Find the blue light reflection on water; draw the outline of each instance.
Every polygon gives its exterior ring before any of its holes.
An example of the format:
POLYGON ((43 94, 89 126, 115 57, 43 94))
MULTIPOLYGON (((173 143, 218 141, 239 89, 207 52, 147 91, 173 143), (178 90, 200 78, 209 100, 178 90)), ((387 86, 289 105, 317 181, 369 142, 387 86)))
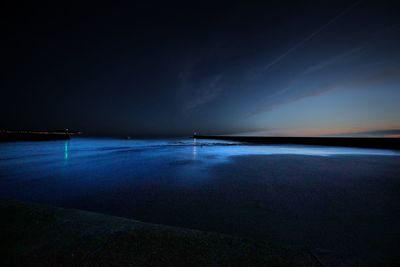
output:
POLYGON ((69 141, 65 141, 64 148, 64 160, 68 160, 69 154, 69 141))
POLYGON ((67 141, 5 143, 0 145, 0 176, 7 176, 7 180, 11 183, 22 180, 30 180, 51 177, 60 177, 68 176, 75 179, 79 178, 81 182, 96 178, 104 179, 112 176, 114 180, 145 175, 152 177, 175 175, 170 177, 172 181, 188 175, 192 178, 205 178, 207 169, 216 164, 226 162, 235 156, 267 155, 297 155, 325 157, 330 156, 356 155, 399 156, 399 152, 388 150, 312 146, 286 145, 246 145, 234 142, 192 139, 150 140, 129 140, 77 138, 67 141), (66 170, 65 164, 67 161, 69 165, 66 170))
MULTIPOLYGON (((398 194, 392 190, 398 187, 399 152, 389 150, 289 145, 247 145, 235 142, 191 139, 149 140, 128 140, 76 138, 68 141, 0 143, 0 196, 67 207, 98 211, 148 221, 205 230, 219 231, 246 236, 266 236, 287 242, 301 242, 316 235, 314 242, 330 241, 328 235, 321 241, 316 233, 330 227, 335 231, 343 231, 344 221, 349 222, 349 231, 355 228, 351 225, 372 221, 378 217, 391 218, 392 222, 397 218, 392 203, 398 203, 398 194), (252 156, 262 156, 263 160, 248 160, 252 156), (340 222, 339 226, 328 224, 340 222)), ((381 225, 377 222, 376 229, 390 229, 390 225, 381 225)), ((368 243, 360 238, 359 247, 368 243)), ((375 236, 381 236, 380 232, 376 230, 375 236)), ((332 235, 332 239, 338 239, 337 235, 332 235)), ((327 244, 317 244, 320 248, 327 244)), ((349 240, 341 240, 342 244, 349 240)))
POLYGON ((225 163, 238 156, 266 155, 264 156, 294 155, 320 157, 333 157, 350 155, 399 156, 399 152, 388 150, 328 147, 273 145, 246 145, 234 142, 192 139, 146 140, 129 140, 76 138, 68 141, 31 142, 9 143, 0 144, 0 194, 25 200, 48 202, 55 201, 58 205, 83 195, 88 195, 117 186, 124 184, 153 184, 173 186, 192 186, 210 179, 209 173, 213 166, 225 163))

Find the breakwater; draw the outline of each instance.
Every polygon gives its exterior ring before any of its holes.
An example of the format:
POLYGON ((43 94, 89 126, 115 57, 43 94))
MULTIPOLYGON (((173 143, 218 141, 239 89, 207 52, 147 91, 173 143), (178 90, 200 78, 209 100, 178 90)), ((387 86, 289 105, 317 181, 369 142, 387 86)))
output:
POLYGON ((329 146, 350 147, 371 148, 400 149, 400 138, 373 138, 365 137, 367 138, 349 137, 272 137, 250 136, 206 135, 193 135, 193 138, 202 139, 206 139, 221 140, 243 142, 249 143, 266 144, 291 144, 306 145, 329 146))
POLYGON ((40 141, 61 140, 69 140, 70 138, 70 133, 64 132, 49 132, 23 131, 0 131, 0 142, 26 141, 40 141))

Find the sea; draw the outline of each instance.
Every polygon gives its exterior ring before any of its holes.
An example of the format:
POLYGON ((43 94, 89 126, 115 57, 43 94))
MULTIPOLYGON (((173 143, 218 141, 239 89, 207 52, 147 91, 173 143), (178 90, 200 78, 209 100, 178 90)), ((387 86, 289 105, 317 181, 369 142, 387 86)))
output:
POLYGON ((349 258, 360 258, 378 265, 397 262, 400 249, 400 152, 393 150, 293 145, 258 145, 235 142, 185 138, 157 139, 74 138, 65 141, 27 142, 0 143, 0 198, 17 200, 61 207, 86 210, 135 219, 140 221, 221 233, 255 239, 263 239, 280 246, 323 251, 349 258))

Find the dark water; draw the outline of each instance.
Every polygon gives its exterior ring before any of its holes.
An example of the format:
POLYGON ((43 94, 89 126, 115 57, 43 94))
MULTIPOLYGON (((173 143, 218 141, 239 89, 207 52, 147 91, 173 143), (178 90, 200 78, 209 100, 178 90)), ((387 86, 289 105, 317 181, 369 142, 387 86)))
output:
POLYGON ((301 146, 245 145, 231 142, 183 139, 151 140, 78 139, 68 141, 0 143, 0 197, 96 211, 151 222, 226 233, 241 236, 267 239, 284 246, 333 250, 343 255, 357 256, 376 263, 394 261, 399 250, 400 230, 400 153, 388 150, 301 146))

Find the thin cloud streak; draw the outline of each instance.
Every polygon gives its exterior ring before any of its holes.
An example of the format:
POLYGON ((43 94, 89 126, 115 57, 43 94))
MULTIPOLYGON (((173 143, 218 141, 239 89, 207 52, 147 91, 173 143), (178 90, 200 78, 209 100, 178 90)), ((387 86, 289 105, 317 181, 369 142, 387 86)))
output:
POLYGON ((315 31, 304 39, 298 43, 293 46, 284 53, 269 63, 264 67, 264 71, 267 71, 276 64, 278 63, 287 56, 295 50, 303 45, 309 41, 324 30, 329 26, 335 22, 340 18, 346 14, 355 7, 360 4, 363 0, 361 0, 354 3, 348 7, 343 11, 336 16, 325 24, 320 27, 315 31))
POLYGON ((184 115, 187 115, 195 109, 199 107, 212 101, 220 95, 223 89, 222 81, 223 75, 221 74, 217 74, 209 75, 204 78, 200 79, 194 79, 197 77, 193 77, 193 69, 196 65, 192 63, 192 65, 187 68, 179 75, 180 81, 180 85, 179 96, 184 103, 183 112, 184 115))
POLYGON ((274 99, 272 99, 263 106, 256 109, 251 112, 248 116, 253 116, 262 113, 270 111, 279 106, 293 102, 294 102, 300 99, 312 97, 334 90, 342 88, 361 89, 367 86, 370 86, 375 84, 395 82, 400 82, 400 66, 389 68, 379 71, 363 73, 363 75, 354 78, 350 80, 343 80, 334 82, 311 90, 296 94, 291 97, 286 95, 285 97, 279 99, 277 93, 274 99))

